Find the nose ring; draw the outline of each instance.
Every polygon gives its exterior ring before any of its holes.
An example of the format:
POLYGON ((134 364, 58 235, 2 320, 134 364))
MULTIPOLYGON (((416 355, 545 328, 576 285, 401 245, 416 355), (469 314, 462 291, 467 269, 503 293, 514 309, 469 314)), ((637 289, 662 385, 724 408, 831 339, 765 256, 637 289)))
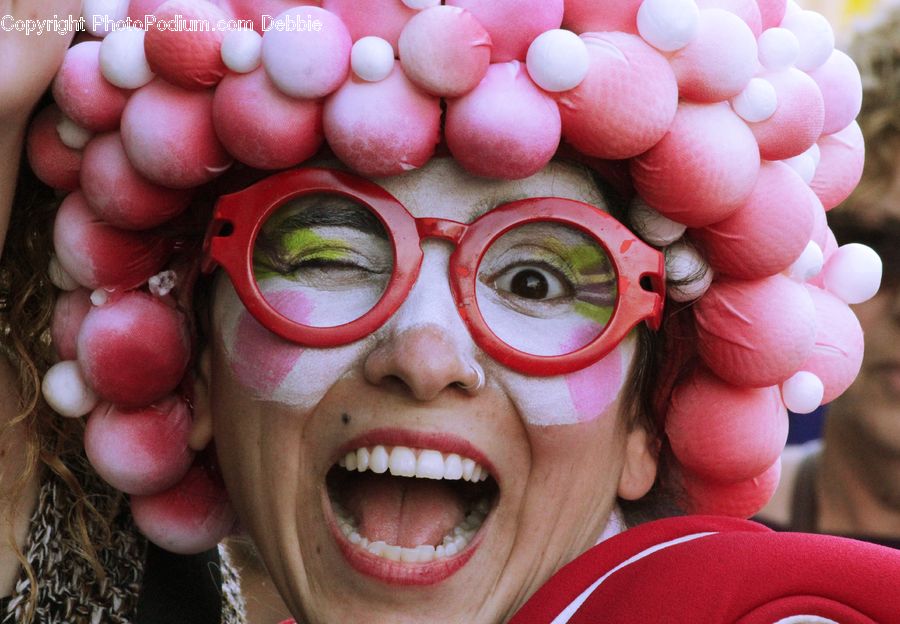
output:
POLYGON ((468 384, 459 383, 459 387, 472 395, 485 387, 485 376, 482 367, 472 363, 470 366, 475 376, 475 380, 468 384))

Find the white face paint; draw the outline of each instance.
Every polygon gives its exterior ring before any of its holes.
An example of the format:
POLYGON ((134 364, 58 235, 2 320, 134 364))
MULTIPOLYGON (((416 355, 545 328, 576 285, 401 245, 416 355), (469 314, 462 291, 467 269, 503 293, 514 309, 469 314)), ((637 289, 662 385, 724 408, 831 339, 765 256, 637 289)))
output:
MULTIPOLYGON (((277 338, 249 316, 226 277, 219 277, 215 294, 208 397, 218 456, 232 502, 287 605, 298 620, 317 624, 341 621, 390 621, 398 624, 505 621, 557 569, 593 545, 605 530, 618 493, 631 498, 641 497, 652 484, 654 460, 641 430, 629 431, 623 418, 621 390, 635 354, 635 340, 628 338, 599 363, 570 375, 546 378, 524 376, 492 360, 476 345, 455 305, 447 275, 453 246, 432 238, 423 243, 424 256, 418 279, 399 309, 373 334, 355 343, 331 349, 308 349, 277 338), (376 517, 390 528, 409 522, 428 531, 446 528, 439 519, 465 502, 456 489, 417 479, 414 487, 387 479, 334 482, 337 458, 351 448, 379 445, 435 450, 445 456, 470 453, 483 462, 497 487, 486 519, 467 549, 444 564, 385 563, 340 537, 335 525, 335 503, 357 501, 357 520, 376 517), (416 490, 420 506, 386 514, 384 494, 416 490), (411 585, 384 582, 387 576, 405 571, 417 577, 411 585), (477 387, 478 369, 484 372, 485 387, 477 387)), ((414 214, 468 222, 495 206, 526 197, 560 196, 603 206, 590 176, 578 168, 555 162, 530 179, 511 182, 473 178, 448 159, 439 159, 416 171, 378 182, 414 214)), ((528 309, 527 322, 514 323, 515 316, 497 300, 484 300, 484 313, 504 338, 531 352, 565 352, 584 340, 598 316, 563 310, 528 309)), ((339 313, 356 315, 369 304, 361 299, 345 306, 314 296, 314 280, 285 290, 277 279, 265 296, 285 314, 307 323, 326 324, 339 313)), ((480 296, 495 297, 490 288, 505 287, 503 268, 487 260, 480 296)), ((521 261, 522 248, 512 245, 496 257, 512 252, 521 261)))
MULTIPOLYGON (((223 336, 236 378, 259 398, 310 410, 334 382, 354 369, 374 345, 417 326, 434 325, 442 328, 465 356, 490 372, 487 381, 499 384, 510 396, 525 422, 534 425, 557 425, 588 421, 600 415, 617 398, 634 351, 632 341, 627 341, 600 362, 570 375, 548 378, 523 376, 493 362, 475 346, 455 308, 447 276, 451 247, 446 243, 427 239, 423 244, 424 258, 417 283, 398 312, 373 335, 354 344, 330 349, 304 349, 279 339, 259 325, 241 305, 229 283, 222 279, 216 300, 221 301, 223 336)), ((611 314, 615 297, 615 275, 605 252, 586 235, 563 226, 532 224, 505 234, 489 248, 479 268, 478 304, 485 321, 502 340, 517 349, 537 355, 560 355, 584 346, 599 334, 611 314), (515 273, 525 268, 542 275, 552 297, 566 287, 574 292, 573 303, 558 307, 526 301, 512 305, 494 285, 508 286, 515 273)), ((274 273, 270 263, 256 265, 260 287, 267 301, 287 317, 312 326, 334 326, 354 320, 370 310, 384 291, 393 264, 389 244, 384 236, 362 235, 358 230, 329 226, 266 236, 266 249, 277 248, 271 255, 301 254, 299 240, 316 242, 306 245, 316 253, 335 253, 378 271, 360 276, 339 274, 350 286, 325 287, 314 278, 299 282, 274 273)), ((584 172, 555 162, 533 178, 512 182, 468 178, 466 185, 450 185, 448 181, 464 175, 452 160, 441 160, 420 171, 379 182, 417 217, 430 216, 468 222, 490 206, 526 197, 553 195, 603 206, 594 184, 586 182, 584 172)), ((302 202, 295 202, 276 213, 270 224, 283 223, 304 210, 302 202)))

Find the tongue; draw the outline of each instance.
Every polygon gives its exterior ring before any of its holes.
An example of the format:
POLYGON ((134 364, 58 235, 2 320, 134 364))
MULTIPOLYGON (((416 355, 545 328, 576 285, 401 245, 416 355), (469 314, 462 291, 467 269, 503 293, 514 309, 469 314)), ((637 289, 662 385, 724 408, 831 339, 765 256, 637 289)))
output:
POLYGON ((461 500, 450 484, 444 481, 396 477, 367 473, 352 477, 346 485, 346 507, 357 520, 359 533, 371 542, 380 541, 409 548, 428 544, 438 546, 447 534, 464 519, 464 508, 461 500))

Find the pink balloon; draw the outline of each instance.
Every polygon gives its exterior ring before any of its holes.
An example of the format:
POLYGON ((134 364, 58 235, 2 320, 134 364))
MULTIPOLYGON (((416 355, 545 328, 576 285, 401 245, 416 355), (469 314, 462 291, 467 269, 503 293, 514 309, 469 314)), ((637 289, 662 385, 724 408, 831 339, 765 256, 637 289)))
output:
POLYGON ((725 220, 692 232, 690 237, 699 242, 709 263, 717 273, 743 279, 758 279, 779 273, 789 267, 803 252, 811 237, 815 217, 813 213, 812 192, 796 172, 784 163, 763 161, 755 189, 747 202, 725 220))
POLYGON ((781 462, 780 458, 763 473, 745 481, 732 484, 722 484, 706 480, 688 473, 684 474, 684 486, 688 496, 688 509, 690 513, 721 515, 746 518, 754 515, 768 503, 777 488, 781 473, 781 462))
POLYGON ((131 509, 136 525, 147 538, 164 549, 181 554, 195 554, 214 547, 222 539, 230 533, 237 519, 220 478, 205 467, 195 464, 178 484, 166 491, 150 496, 131 496, 131 509))
POLYGON ((660 141, 674 121, 678 103, 678 88, 674 74, 663 56, 637 36, 620 33, 592 33, 581 37, 586 42, 590 60, 590 68, 585 80, 575 88, 556 95, 562 117, 564 139, 581 152, 590 156, 608 159, 624 159, 633 157, 646 151, 660 141))
POLYGON ((64 116, 57 106, 51 105, 36 115, 29 129, 26 144, 26 151, 29 163, 36 176, 44 183, 57 190, 72 191, 78 188, 79 183, 78 179, 82 161, 82 152, 68 147, 61 140, 56 127, 64 116))
POLYGON ((130 93, 112 85, 103 78, 99 63, 100 42, 89 41, 76 45, 68 50, 52 86, 53 99, 63 112, 78 125, 94 132, 100 132, 115 129, 118 125, 130 93))
POLYGON ((830 210, 845 200, 856 187, 862 176, 865 157, 865 145, 860 126, 854 121, 846 128, 834 134, 821 137, 818 141, 821 156, 819 165, 810 186, 822 202, 826 210, 830 210))
POLYGON ((469 172, 479 176, 508 179, 518 179, 532 175, 548 164, 559 146, 561 126, 559 111, 554 101, 531 81, 523 63, 512 61, 505 63, 492 65, 479 85, 469 93, 448 103, 446 117, 445 136, 449 149, 458 162, 469 172))
POLYGON ((442 5, 423 10, 408 22, 399 39, 400 60, 404 71, 411 81, 424 90, 432 94, 445 97, 456 97, 471 91, 484 77, 491 59, 491 39, 488 33, 471 13, 457 7, 442 5))
POLYGON ((803 153, 813 145, 821 134, 824 123, 825 111, 822 95, 815 81, 802 71, 792 67, 787 69, 763 74, 762 77, 769 81, 775 88, 778 100, 778 105, 774 115, 765 121, 748 124, 753 132, 758 142, 762 158, 769 160, 780 160, 793 157, 803 153))
POLYGON ((697 325, 699 354, 708 367, 724 380, 739 386, 763 387, 777 385, 797 372, 812 350, 816 331, 815 307, 805 287, 783 275, 779 274, 767 278, 751 281, 728 280, 716 281, 705 295, 696 302, 693 309, 697 325))
POLYGON ((300 6, 314 6, 319 8, 322 4, 322 0, 219 0, 218 5, 224 10, 238 19, 253 21, 253 27, 259 34, 263 34, 263 15, 278 16, 285 11, 300 6))
POLYGON ((731 98, 742 92, 756 72, 758 64, 758 51, 755 37, 749 26, 740 18, 731 12, 720 9, 700 10, 699 29, 695 39, 670 57, 670 62, 678 82, 680 97, 697 102, 717 102, 731 98))
POLYGON ((755 38, 758 38, 762 31, 762 21, 760 7, 756 0, 698 0, 697 4, 700 9, 715 8, 724 9, 738 16, 746 23, 753 33, 755 38))
POLYGON ((488 32, 492 40, 491 64, 515 60, 524 61, 531 42, 539 35, 549 30, 560 28, 563 18, 564 0, 447 0, 446 4, 459 7, 469 11, 488 32))
POLYGON ((204 0, 169 0, 156 8, 154 12, 159 22, 148 28, 145 37, 145 53, 151 70, 169 82, 185 89, 206 89, 218 83, 227 71, 221 56, 221 44, 226 31, 214 28, 217 23, 226 21, 230 17, 213 4, 204 0), (167 27, 177 25, 176 19, 193 20, 211 25, 210 30, 195 30, 167 27), (160 29, 159 23, 164 23, 168 26, 160 29))
POLYGON ((398 40, 401 32, 409 20, 419 12, 396 0, 368 0, 364 3, 357 0, 322 0, 322 7, 340 17, 347 28, 353 41, 360 39, 366 36, 377 36, 389 42, 392 46, 396 55, 398 51, 398 40))
POLYGON ((845 128, 853 122, 860 111, 862 100, 862 86, 859 71, 854 61, 844 53, 836 49, 824 64, 809 74, 817 84, 823 96, 825 111, 823 134, 833 134, 845 128))
POLYGON ((322 116, 323 104, 321 100, 293 99, 280 92, 271 81, 262 67, 248 74, 228 74, 216 90, 213 107, 213 118, 217 134, 229 153, 242 162, 258 169, 277 169, 295 166, 315 154, 323 141, 322 116))
POLYGON ((825 389, 823 404, 832 401, 842 394, 851 384, 859 373, 864 352, 864 343, 863 332, 858 320, 852 309, 845 303, 830 293, 814 286, 807 286, 815 307, 817 322, 817 330, 815 344, 809 357, 801 367, 801 370, 812 372, 823 382, 825 389))
POLYGON ((563 21, 564 27, 577 33, 619 31, 637 35, 637 13, 643 0, 564 0, 565 10, 563 21))
POLYGON ((762 29, 764 30, 779 26, 783 20, 786 10, 787 4, 787 0, 757 0, 762 20, 762 29))
POLYGON ((147 407, 134 410, 124 410, 106 403, 100 405, 93 410, 88 419, 84 435, 85 451, 92 465, 100 476, 115 488, 129 494, 145 495, 158 493, 171 487, 183 478, 192 463, 194 454, 187 444, 192 422, 190 410, 184 401, 174 396, 169 396, 147 407))
POLYGON ((138 286, 160 271, 168 258, 171 250, 171 242, 157 235, 127 231, 116 228, 102 221, 89 207, 83 194, 75 191, 66 197, 58 209, 54 226, 53 242, 61 266, 80 284, 89 288, 129 289, 138 286))
POLYGON ((374 177, 394 175, 422 166, 430 159, 440 138, 441 113, 439 99, 422 92, 408 80, 399 66, 395 66, 388 78, 378 82, 368 82, 351 76, 341 88, 326 101, 323 120, 325 136, 330 147, 337 157, 357 172, 374 177))
POLYGON ((666 432, 678 461, 687 469, 707 480, 724 483, 731 483, 747 480, 763 472, 778 459, 787 439, 788 427, 787 413, 777 386, 762 388, 737 387, 722 380, 707 369, 700 367, 674 389, 666 417, 666 432))
POLYGON ((819 245, 820 249, 824 249, 827 239, 827 232, 829 232, 826 213, 818 197, 813 196, 810 200, 813 207, 813 226, 811 234, 811 240, 819 245))
POLYGON ((646 203, 671 219, 691 227, 701 227, 723 220, 746 202, 755 187, 760 165, 758 148, 755 139, 745 124, 731 109, 727 103, 703 104, 682 103, 669 130, 661 141, 648 151, 631 161, 631 171, 635 187, 646 203))
POLYGON ((129 0, 128 16, 133 20, 138 20, 144 23, 146 16, 154 14, 156 8, 160 6, 166 0, 129 0))
POLYGON ((146 406, 162 398, 176 388, 185 372, 190 354, 190 342, 184 314, 154 296, 138 291, 131 291, 108 303, 92 309, 85 318, 77 342, 78 360, 86 380, 101 398, 120 407, 133 408, 146 406))
POLYGON ((80 180, 85 199, 96 214, 110 224, 123 229, 144 230, 158 226, 182 212, 191 201, 192 192, 172 189, 153 184, 138 173, 128 159, 118 132, 96 136, 85 148, 80 180))
POLYGON ((74 360, 77 356, 76 344, 79 331, 85 317, 92 307, 90 296, 92 292, 84 288, 79 288, 72 291, 64 292, 59 294, 55 303, 50 328, 51 341, 60 360, 74 360))
POLYGON ((123 115, 121 132, 123 145, 131 163, 142 175, 159 185, 183 189, 201 185, 223 173, 232 164, 232 159, 216 137, 212 117, 213 91, 186 91, 173 86, 161 79, 157 79, 134 93, 123 115))
POLYGON ((300 6, 280 15, 276 18, 286 24, 293 22, 299 25, 283 30, 272 29, 264 34, 262 48, 262 63, 273 82, 283 93, 296 98, 315 99, 331 94, 343 83, 350 71, 351 37, 344 23, 335 15, 318 7, 300 6), (297 32, 302 23, 304 30, 297 32))

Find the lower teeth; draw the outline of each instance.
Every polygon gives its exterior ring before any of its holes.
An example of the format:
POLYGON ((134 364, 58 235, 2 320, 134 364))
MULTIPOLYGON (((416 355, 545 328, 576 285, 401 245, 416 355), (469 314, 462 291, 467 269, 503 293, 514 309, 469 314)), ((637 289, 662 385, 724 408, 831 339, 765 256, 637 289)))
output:
POLYGON ((416 546, 411 548, 388 544, 383 541, 370 542, 367 538, 360 535, 351 515, 337 503, 332 504, 338 525, 346 538, 352 543, 374 555, 390 560, 411 563, 426 563, 439 559, 449 558, 464 550, 482 524, 488 512, 488 500, 482 500, 466 515, 464 520, 444 537, 442 543, 436 547, 429 544, 416 546))

